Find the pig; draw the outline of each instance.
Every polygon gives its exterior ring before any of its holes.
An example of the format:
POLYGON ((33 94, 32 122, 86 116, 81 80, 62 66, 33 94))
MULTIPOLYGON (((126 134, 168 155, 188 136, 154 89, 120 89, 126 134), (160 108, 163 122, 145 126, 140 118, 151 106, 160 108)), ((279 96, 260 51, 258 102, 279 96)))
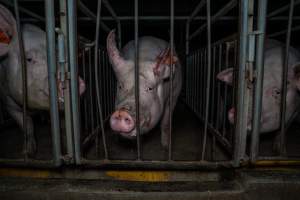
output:
MULTIPOLYGON (((10 11, 0 4, 0 54, 1 58, 0 75, 0 97, 11 117, 16 121, 19 126, 23 129, 23 114, 22 110, 23 102, 23 92, 22 88, 23 84, 22 79, 22 69, 18 36, 16 28, 16 21, 10 11)), ((44 31, 34 25, 28 24, 22 26, 22 33, 24 44, 24 48, 27 70, 27 106, 29 111, 36 110, 49 110, 49 96, 48 73, 46 47, 46 35, 44 31)), ((31 156, 36 152, 36 143, 34 135, 34 129, 32 119, 28 114, 27 119, 27 141, 26 146, 27 152, 23 152, 31 156)), ((58 81, 58 101, 60 109, 63 108, 63 91, 62 84, 58 81)), ((79 93, 82 94, 85 90, 85 83, 79 76, 79 93)))
MULTIPOLYGON (((264 76, 262 92, 262 109, 260 123, 260 133, 266 133, 274 131, 280 128, 280 122, 281 124, 280 115, 281 99, 282 77, 283 75, 282 70, 284 61, 285 45, 278 41, 271 39, 266 39, 265 43, 264 58, 264 76)), ((288 121, 298 106, 299 102, 299 96, 298 91, 300 88, 300 52, 290 46, 288 69, 286 104, 286 121, 288 121)), ((227 84, 231 85, 233 78, 233 68, 228 68, 217 74, 217 78, 227 84)), ((250 98, 249 107, 249 113, 247 119, 247 130, 252 131, 252 111, 253 105, 252 98, 250 98)), ((228 112, 228 119, 231 124, 233 124, 235 120, 235 108, 231 108, 228 112)), ((253 89, 251 88, 250 94, 253 95, 253 89)))
MULTIPOLYGON (((161 143, 163 148, 167 148, 169 139, 170 113, 172 114, 182 87, 182 82, 181 65, 175 50, 172 58, 171 58, 169 45, 166 41, 150 36, 139 37, 139 60, 138 64, 139 72, 139 95, 140 115, 140 133, 144 134, 148 132, 152 129, 161 121, 161 143), (173 101, 170 108, 170 78, 172 72, 173 74, 173 88, 172 86, 173 101), (174 66, 171 73, 170 66, 171 62, 174 66)), ((134 41, 127 42, 121 53, 116 46, 114 30, 109 33, 107 40, 107 50, 109 59, 117 79, 117 93, 115 103, 115 110, 110 118, 110 125, 111 129, 119 134, 124 138, 135 139, 137 135, 136 123, 135 122, 136 117, 135 96, 135 62, 135 50, 134 41)))

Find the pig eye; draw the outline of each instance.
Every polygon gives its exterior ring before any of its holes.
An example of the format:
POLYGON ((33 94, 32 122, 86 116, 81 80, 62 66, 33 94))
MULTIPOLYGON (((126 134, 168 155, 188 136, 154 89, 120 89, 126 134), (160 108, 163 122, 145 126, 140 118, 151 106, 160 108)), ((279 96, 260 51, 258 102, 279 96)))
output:
POLYGON ((32 62, 32 58, 27 58, 27 60, 26 58, 27 62, 32 62))
POLYGON ((121 90, 122 89, 122 85, 118 85, 118 89, 121 90))
POLYGON ((281 94, 281 92, 278 88, 274 88, 273 91, 273 96, 277 97, 277 96, 281 94))
POLYGON ((154 89, 151 87, 147 87, 147 91, 152 91, 154 89))

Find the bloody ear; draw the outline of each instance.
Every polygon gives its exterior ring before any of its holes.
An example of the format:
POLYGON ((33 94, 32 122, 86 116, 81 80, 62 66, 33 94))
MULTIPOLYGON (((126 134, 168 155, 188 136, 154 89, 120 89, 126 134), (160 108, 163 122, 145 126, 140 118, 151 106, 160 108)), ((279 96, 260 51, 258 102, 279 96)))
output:
POLYGON ((233 80, 233 68, 230 68, 226 69, 217 74, 217 79, 218 79, 226 83, 227 84, 231 85, 233 80))
POLYGON ((294 80, 295 84, 299 91, 300 89, 300 62, 298 63, 297 63, 293 66, 294 76, 294 80))
POLYGON ((1 56, 5 55, 8 51, 9 49, 9 45, 12 39, 12 38, 16 36, 16 23, 15 19, 9 10, 4 7, 5 6, 0 5, 0 56, 1 56))
MULTIPOLYGON (((172 56, 172 60, 171 57, 171 55, 170 48, 168 48, 161 52, 161 54, 157 57, 155 66, 154 67, 153 71, 155 75, 160 77, 163 79, 168 78, 170 75, 170 65, 172 64, 176 64, 179 60, 177 56, 175 55, 172 56)), ((175 70, 175 66, 173 66, 173 73, 175 70)))

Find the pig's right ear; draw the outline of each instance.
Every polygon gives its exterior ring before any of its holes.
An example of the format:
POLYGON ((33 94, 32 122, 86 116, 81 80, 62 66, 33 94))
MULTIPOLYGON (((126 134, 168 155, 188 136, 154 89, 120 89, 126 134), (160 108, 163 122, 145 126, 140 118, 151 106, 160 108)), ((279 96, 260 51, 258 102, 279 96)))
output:
POLYGON ((111 63, 114 70, 117 75, 121 73, 122 72, 124 72, 127 67, 129 61, 125 60, 121 55, 116 45, 115 36, 115 30, 113 30, 108 34, 107 41, 107 51, 110 62, 111 63))
POLYGON ((233 77, 233 68, 230 68, 226 69, 217 74, 217 79, 218 79, 226 83, 227 84, 232 85, 233 77))
POLYGON ((9 49, 10 45, 10 44, 13 38, 16 34, 16 21, 14 17, 10 11, 6 8, 4 6, 0 5, 0 56, 6 55, 9 49))

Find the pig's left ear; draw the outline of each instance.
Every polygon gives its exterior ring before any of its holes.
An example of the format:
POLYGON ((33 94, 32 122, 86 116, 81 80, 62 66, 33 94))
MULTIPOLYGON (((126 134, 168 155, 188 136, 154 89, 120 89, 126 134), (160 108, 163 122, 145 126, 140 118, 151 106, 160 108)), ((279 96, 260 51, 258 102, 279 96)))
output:
POLYGON ((217 74, 217 79, 218 79, 226 83, 227 84, 232 85, 233 77, 233 70, 234 72, 233 68, 229 68, 227 69, 226 69, 222 71, 217 74))
POLYGON ((155 63, 153 70, 154 74, 162 79, 165 79, 169 77, 170 76, 170 72, 171 64, 174 64, 173 68, 172 69, 173 73, 174 73, 176 65, 175 64, 178 63, 179 60, 177 56, 175 55, 173 55, 172 60, 170 54, 168 54, 162 58, 155 63))
POLYGON ((300 62, 299 62, 295 64, 294 65, 293 67, 294 75, 295 84, 299 91, 300 89, 300 62))

